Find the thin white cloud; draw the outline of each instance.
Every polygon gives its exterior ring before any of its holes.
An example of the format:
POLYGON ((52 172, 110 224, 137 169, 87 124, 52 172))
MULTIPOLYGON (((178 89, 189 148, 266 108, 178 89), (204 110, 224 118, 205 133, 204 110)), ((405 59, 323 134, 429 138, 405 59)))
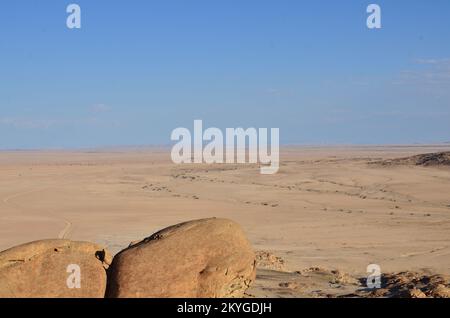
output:
POLYGON ((432 87, 433 86, 439 87, 446 86, 450 85, 450 58, 444 58, 442 59, 417 59, 413 60, 415 67, 410 68, 412 69, 402 71, 394 82, 394 84, 401 85, 419 85, 432 87))
POLYGON ((0 125, 14 127, 14 128, 33 129, 47 129, 51 127, 59 124, 63 124, 62 120, 44 119, 19 118, 9 117, 0 118, 0 125))
POLYGON ((90 110, 95 113, 100 113, 109 112, 111 109, 108 105, 104 104, 95 104, 91 106, 90 110))
POLYGON ((4 126, 19 129, 36 129, 38 130, 63 127, 77 127, 84 126, 99 127, 103 128, 108 127, 116 127, 120 126, 120 122, 116 120, 105 120, 94 117, 83 118, 79 119, 63 119, 41 118, 42 119, 33 118, 5 117, 0 117, 0 126, 4 126))
POLYGON ((414 62, 418 64, 435 65, 449 65, 450 63, 450 58, 445 58, 441 59, 415 59, 414 62))

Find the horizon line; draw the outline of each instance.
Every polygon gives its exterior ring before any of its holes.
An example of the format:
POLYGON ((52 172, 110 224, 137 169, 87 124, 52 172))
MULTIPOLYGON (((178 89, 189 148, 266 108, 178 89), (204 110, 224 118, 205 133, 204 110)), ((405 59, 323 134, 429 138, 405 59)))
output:
MULTIPOLYGON (((0 148, 0 152, 26 152, 49 151, 97 151, 120 150, 135 150, 149 148, 169 149, 174 145, 168 144, 148 144, 146 145, 116 145, 106 146, 76 147, 43 147, 39 148, 31 147, 5 148, 0 148)), ((412 143, 321 143, 286 143, 280 144, 280 148, 297 147, 314 148, 353 147, 407 147, 450 147, 450 141, 446 142, 436 142, 422 143, 418 142, 412 143)))

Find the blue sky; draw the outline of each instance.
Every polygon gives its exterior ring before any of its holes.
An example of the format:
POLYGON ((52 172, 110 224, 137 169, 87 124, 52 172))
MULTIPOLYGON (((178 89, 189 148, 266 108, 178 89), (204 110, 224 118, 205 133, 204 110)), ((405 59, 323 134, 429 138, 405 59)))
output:
POLYGON ((177 127, 192 128, 194 119, 202 119, 206 127, 279 127, 281 143, 314 144, 361 144, 450 142, 450 0, 377 1, 221 0, 108 1, 64 0, 30 1, 2 1, 0 8, 0 149, 35 148, 59 148, 134 145, 169 144, 171 131, 177 127), (366 26, 366 6, 374 2, 382 7, 382 30, 369 30, 366 26), (66 6, 71 3, 80 4, 82 11, 82 29, 70 31, 66 26, 66 6))

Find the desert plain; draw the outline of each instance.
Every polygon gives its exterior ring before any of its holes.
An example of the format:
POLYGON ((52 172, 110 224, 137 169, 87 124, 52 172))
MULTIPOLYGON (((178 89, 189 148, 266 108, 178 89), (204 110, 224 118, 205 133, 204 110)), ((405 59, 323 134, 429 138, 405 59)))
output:
POLYGON ((257 280, 247 292, 249 297, 313 297, 354 296, 364 289, 363 281, 368 264, 379 264, 382 273, 397 275, 405 280, 415 272, 428 278, 434 275, 450 276, 450 167, 414 165, 402 162, 398 164, 380 164, 387 160, 427 153, 450 151, 450 144, 436 145, 386 146, 281 147, 279 173, 272 175, 262 175, 257 164, 173 164, 170 158, 170 148, 161 147, 112 149, 9 151, 0 151, 0 251, 26 242, 50 238, 66 238, 79 241, 90 241, 104 246, 113 254, 128 246, 130 242, 139 240, 167 226, 194 219, 217 217, 232 219, 241 225, 258 255, 257 280))

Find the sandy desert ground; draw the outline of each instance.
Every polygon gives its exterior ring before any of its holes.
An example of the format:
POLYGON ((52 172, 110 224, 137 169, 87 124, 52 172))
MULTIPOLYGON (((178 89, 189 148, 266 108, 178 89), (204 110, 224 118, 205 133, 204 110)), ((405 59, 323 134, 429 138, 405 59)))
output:
POLYGON ((355 280, 365 277, 367 264, 379 264, 383 273, 415 272, 420 273, 450 275, 450 167, 423 167, 407 165, 382 166, 371 162, 431 152, 450 150, 450 145, 424 146, 310 147, 286 147, 281 150, 281 165, 279 173, 274 175, 260 175, 258 165, 174 165, 170 159, 170 148, 71 151, 0 151, 0 250, 30 241, 47 238, 66 238, 91 241, 104 245, 114 253, 164 227, 187 220, 217 216, 233 219, 242 225, 259 256, 260 261, 257 280, 248 296, 303 297, 352 295, 359 287, 355 280))

